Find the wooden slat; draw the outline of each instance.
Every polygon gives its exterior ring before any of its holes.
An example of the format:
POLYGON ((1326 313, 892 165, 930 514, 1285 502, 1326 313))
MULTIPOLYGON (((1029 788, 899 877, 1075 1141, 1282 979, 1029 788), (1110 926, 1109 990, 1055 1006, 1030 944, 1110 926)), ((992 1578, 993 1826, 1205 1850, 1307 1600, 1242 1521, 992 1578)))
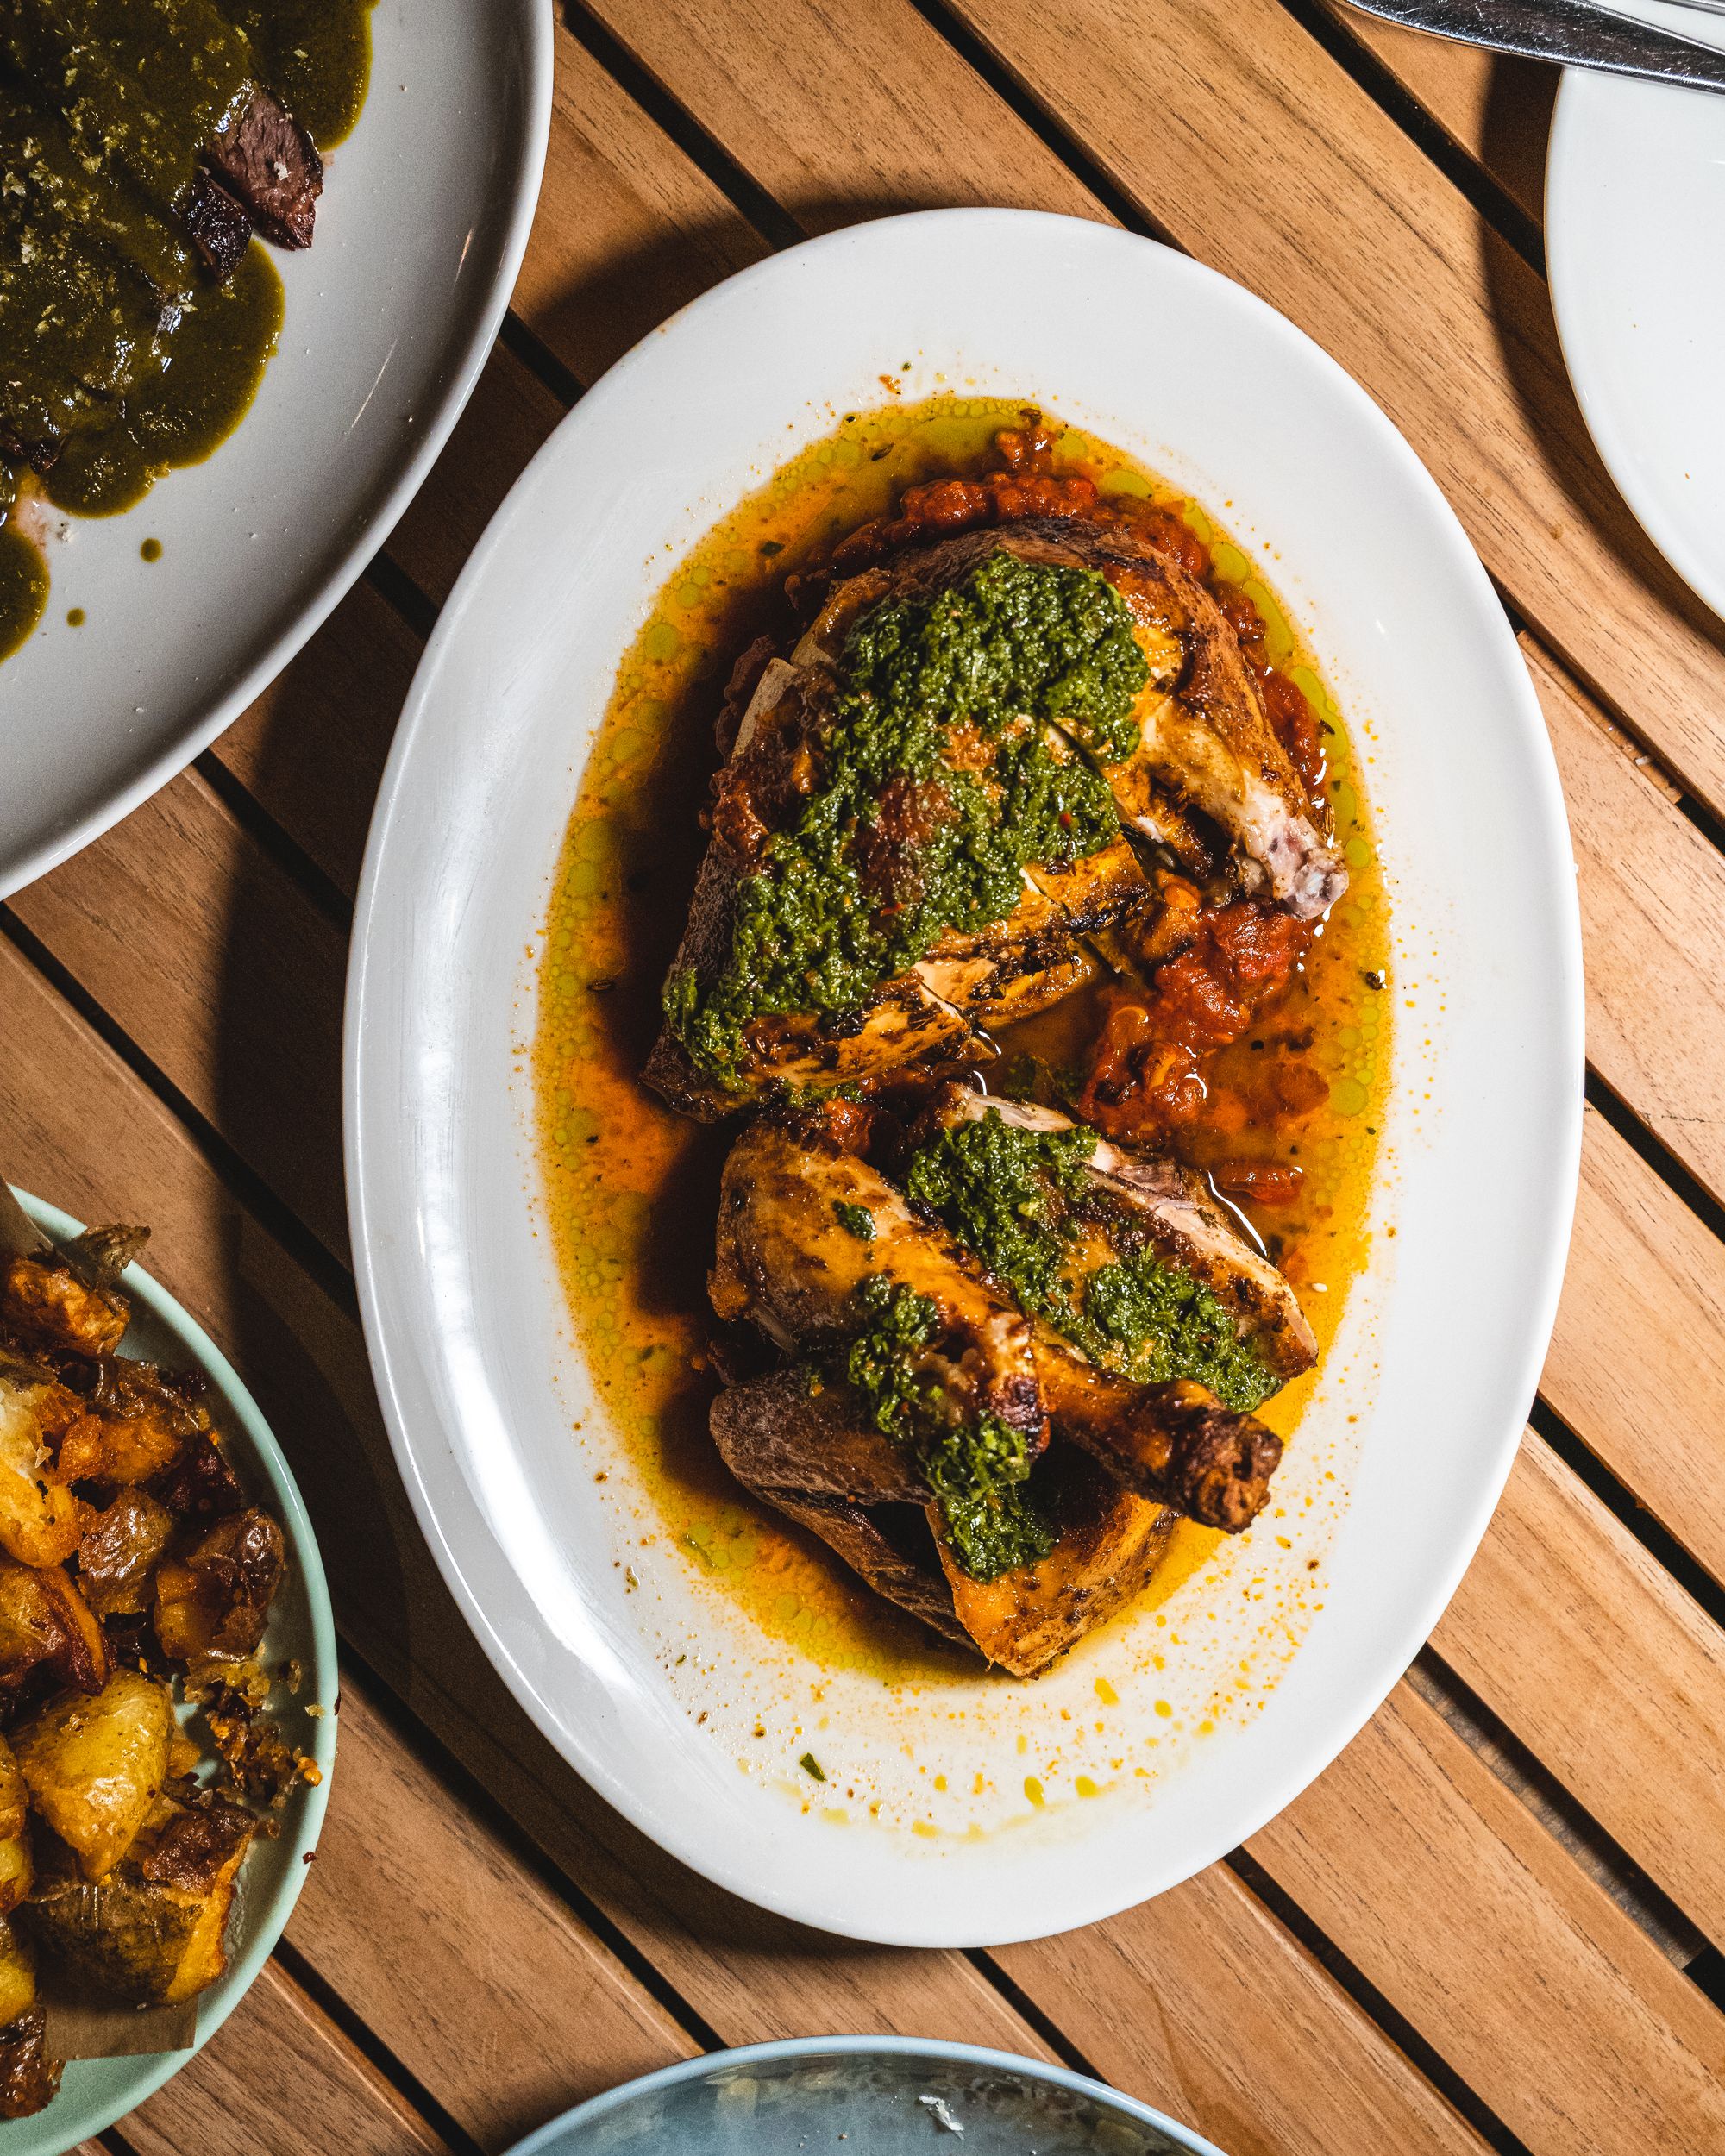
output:
POLYGON ((540 2122, 590 2096, 689 2055, 697 2046, 650 1995, 481 1821, 398 1739, 348 1671, 342 1684, 339 1773, 333 1778, 329 1820, 288 1935, 327 1984, 363 2014, 368 2028, 449 2114, 487 2151, 505 2148, 540 2122))
POLYGON ((1485 2145, 1310 1958, 1289 1942, 1279 1924, 1226 1867, 1217 1866, 1172 1892, 1097 1927, 997 1952, 994 1957, 1105 2076, 1191 2124, 1233 2156, 1335 2156, 1338 2151, 1394 2150, 1396 2156, 1483 2155, 1485 2145), (1182 1982, 1170 1987, 1167 1972, 1178 1969, 1182 1982))
POLYGON ((1668 799, 1651 772, 1636 766, 1633 746, 1608 731, 1598 711, 1537 646, 1524 639, 1524 649, 1552 736, 1581 871, 1578 883, 1585 958, 1588 1056, 1595 1069, 1658 1137, 1716 1195, 1725 1196, 1725 985, 1714 956, 1725 943, 1725 856, 1668 799))
POLYGON ((259 801, 329 880, 350 898, 355 887, 372 808, 397 718, 421 651, 420 641, 386 600, 363 580, 352 591, 289 667, 216 743, 211 753, 259 801))
POLYGON ((493 514, 525 466, 564 414, 565 407, 521 361, 501 345, 495 348, 470 401, 427 481, 391 536, 387 552, 427 596, 441 605, 493 514))
POLYGON ((273 1962, 210 2043, 122 2125, 124 2140, 141 2156, 254 2156, 290 2147, 330 2151, 351 2156, 445 2156, 448 2147, 273 1962))
POLYGON ((1540 2156, 1619 2156, 1634 2147, 1689 2151, 1725 2146, 1725 2020, 1494 1777, 1432 1709, 1403 1686, 1339 1763, 1253 1841, 1251 1849, 1364 1973, 1454 2064, 1496 2113, 1540 2156))
MULTIPOLYGON (((531 1835, 728 2042, 826 2028, 947 2035, 1038 2053, 1042 2044, 961 1955, 898 1953, 840 1945, 750 1909, 675 1867, 595 1800, 550 1754, 497 1683, 431 1569, 385 1451, 362 1348, 353 1325, 220 1190, 179 1127, 3 943, 0 944, 0 1000, 17 1021, 0 1040, 0 1122, 13 1133, 18 1157, 9 1171, 86 1213, 121 1208, 158 1225, 154 1269, 240 1360, 286 1445, 308 1496, 348 1631, 531 1835), (103 1176, 103 1151, 125 1166, 121 1192, 103 1176)), ((1427 2130, 1432 2107, 1420 2082, 1276 1925, 1254 1940, 1262 1992, 1325 2024, 1335 2074, 1383 2094, 1387 2116, 1405 2118, 1410 2137, 1427 2130)), ((1232 2009, 1233 1981, 1226 1952, 1169 1965, 1158 1976, 1152 2010, 1195 2029, 1232 2009)), ((1292 2117, 1302 2109, 1305 2070, 1280 2053, 1259 2064, 1263 2103, 1292 2117), (1273 2091, 1283 2067, 1294 2078, 1283 2096, 1273 2091)), ((1162 2069, 1146 2055, 1127 2081, 1155 2094, 1162 2069)), ((1206 2104, 1227 2102, 1225 2077, 1203 2091, 1194 2068, 1189 2093, 1206 2104)))
POLYGON ((531 239, 513 301, 516 311, 585 385, 685 302, 763 255, 767 244, 731 204, 560 23, 555 42, 555 95, 551 146, 531 239))
MULTIPOLYGON (((1725 801, 1725 659, 1712 618, 1680 585, 1629 517, 1598 462, 1570 393, 1540 279, 1276 0, 1085 0, 1051 12, 1020 0, 971 0, 958 10, 1143 210, 1189 250, 1260 292, 1323 342, 1379 399, 1433 469, 1485 559, 1549 643, 1634 722, 1703 798, 1725 801)), ((730 7, 723 41, 710 36, 699 0, 601 0, 597 11, 747 171, 812 229, 894 209, 988 199, 1097 214, 1095 200, 904 0, 843 13, 807 0, 730 7)))
POLYGON ((188 770, 100 838, 12 899, 15 913, 195 1107, 337 1255, 348 1249, 340 1125, 341 1013, 346 949, 341 935, 242 827, 199 774, 188 770))
POLYGON ((1541 1442, 1527 1437, 1490 1532, 1433 1639, 1439 1651, 1612 1836, 1698 1925, 1721 1940, 1725 1934, 1725 1635, 1541 1442))
POLYGON ((1597 1115, 1587 1117, 1577 1220, 1554 1334, 1540 1388, 1554 1408, 1661 1523, 1721 1582, 1725 1583, 1725 1494, 1718 1471, 1719 1403, 1725 1399, 1725 1247, 1597 1115))
POLYGON ((1561 72, 1558 68, 1392 26, 1350 9, 1339 0, 1323 0, 1338 21, 1440 125, 1457 144, 1489 172, 1522 210, 1537 222, 1542 218, 1546 147, 1561 72))

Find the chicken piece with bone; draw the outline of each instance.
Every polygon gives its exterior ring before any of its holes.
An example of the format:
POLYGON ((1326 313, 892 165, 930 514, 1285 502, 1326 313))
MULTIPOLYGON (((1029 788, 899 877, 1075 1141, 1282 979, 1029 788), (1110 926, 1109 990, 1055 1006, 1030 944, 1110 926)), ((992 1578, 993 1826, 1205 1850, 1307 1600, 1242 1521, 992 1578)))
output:
MULTIPOLYGON (((869 1583, 950 1636, 963 1635, 1008 1669, 1038 1668, 1126 1599, 1149 1576, 1175 1511, 1237 1531, 1261 1509, 1281 1446, 1258 1422, 1182 1372, 1196 1350, 1166 1357, 1168 1374, 1148 1382, 1088 1357, 925 1209, 918 1212, 882 1170, 817 1132, 762 1121, 739 1138, 724 1170, 712 1300, 723 1319, 750 1318, 798 1366, 729 1389, 713 1409, 714 1438, 738 1478, 825 1539, 869 1583), (939 1570, 926 1562, 931 1533, 939 1570)), ((1255 1362, 1245 1388, 1260 1399, 1275 1387, 1255 1362)), ((1212 1365, 1221 1370, 1221 1343, 1208 1342, 1212 1365)))
POLYGON ((762 671, 714 790, 711 836, 684 938, 665 986, 666 1022, 646 1076, 676 1107, 709 1118, 774 1090, 829 1088, 975 1048, 980 1031, 1048 1007, 1092 977, 1097 952, 1165 954, 1164 867, 1138 858, 1130 832, 1167 862, 1313 916, 1334 901, 1346 878, 1268 718, 1229 624, 1201 584, 1132 535, 1067 517, 964 535, 844 580, 787 660, 771 658, 762 671))

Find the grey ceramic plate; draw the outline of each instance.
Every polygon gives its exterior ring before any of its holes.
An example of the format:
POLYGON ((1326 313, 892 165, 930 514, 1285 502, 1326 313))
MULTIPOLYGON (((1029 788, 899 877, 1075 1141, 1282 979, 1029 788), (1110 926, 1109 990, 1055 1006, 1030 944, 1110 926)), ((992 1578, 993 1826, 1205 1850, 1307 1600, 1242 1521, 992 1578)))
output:
POLYGON ((1149 2107, 1069 2071, 1000 2052, 906 2038, 833 2036, 762 2045, 691 2059, 593 2098, 528 2137, 511 2156, 1222 2156, 1214 2145, 1149 2107))
MULTIPOLYGON (((211 1339, 147 1274, 135 1265, 122 1277, 135 1314, 121 1351, 203 1371, 213 1392, 212 1413, 247 1490, 282 1522, 289 1545, 289 1573, 265 1641, 264 1658, 271 1667, 293 1658, 304 1673, 296 1701, 279 1696, 271 1703, 286 1739, 315 1760, 323 1778, 296 1793, 288 1806, 279 1839, 257 1842, 241 1872, 236 1913, 229 1936, 231 1969, 199 2002, 198 2044, 206 2041, 242 1998, 279 1940, 298 1897, 324 1817, 335 1751, 338 1677, 332 1615, 321 1557, 292 1471, 250 1394, 211 1339), (320 1717, 305 1711, 316 1703, 325 1708, 320 1717)), ((133 2110, 194 2054, 186 2051, 68 2064, 60 2096, 33 2118, 0 2123, 0 2156, 59 2156, 133 2110)), ((78 1234, 81 1223, 19 1191, 17 1196, 36 1226, 59 1241, 78 1234)))
POLYGON ((0 896, 24 885, 127 813, 200 753, 282 669, 359 576, 430 469, 488 357, 523 256, 543 167, 551 97, 553 0, 375 0, 372 86, 354 134, 331 152, 310 250, 272 255, 286 290, 284 330, 252 410, 233 436, 204 462, 172 472, 133 509, 113 518, 49 519, 50 600, 36 632, 0 669, 0 896), (147 536, 161 545, 154 566, 140 558, 147 536))

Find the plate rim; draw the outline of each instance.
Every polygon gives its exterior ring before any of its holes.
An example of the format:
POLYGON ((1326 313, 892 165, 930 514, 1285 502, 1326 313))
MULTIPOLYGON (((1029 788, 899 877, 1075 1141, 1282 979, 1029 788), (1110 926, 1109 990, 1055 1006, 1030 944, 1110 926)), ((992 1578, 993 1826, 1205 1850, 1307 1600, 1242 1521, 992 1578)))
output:
POLYGON ((772 2064, 787 2059, 831 2056, 922 2057, 941 2063, 996 2068, 1042 2084, 1083 2093, 1135 2122, 1150 2125, 1182 2145, 1190 2156, 1225 2156, 1225 2153, 1192 2128, 1122 2090, 1051 2060, 1044 2062, 991 2046, 895 2034, 795 2037, 697 2053, 599 2092, 549 2121, 505 2152, 505 2156, 549 2156, 563 2138, 597 2124, 627 2103, 723 2068, 772 2064))
POLYGON ((471 398, 509 308, 528 243, 547 156, 554 85, 555 15, 552 0, 513 0, 524 28, 528 78, 522 141, 511 182, 513 199, 504 243, 487 296, 465 342, 434 417, 395 481, 368 514, 306 605, 243 675, 217 696, 204 714, 134 778, 65 829, 44 837, 0 869, 0 900, 22 890, 104 835, 185 770, 281 674, 353 588, 417 496, 471 398))
MULTIPOLYGON (((1590 436, 1606 473, 1647 538, 1683 582, 1720 618, 1725 621, 1725 549, 1719 566, 1711 565, 1667 520, 1659 493, 1642 479, 1634 447, 1610 419, 1591 369, 1581 360, 1586 347, 1574 278, 1580 277, 1575 222, 1558 207, 1565 168, 1579 166, 1587 153, 1582 137, 1587 123, 1584 103, 1590 97, 1610 96, 1613 84, 1622 79, 1596 70, 1566 67, 1562 73, 1553 110, 1542 191, 1547 287, 1565 369, 1590 436)), ((1717 94, 1670 87, 1670 94, 1703 97, 1717 94)))
MULTIPOLYGON (((210 1381, 268 1481, 289 1529, 292 1554, 305 1590, 315 1654, 329 1680, 330 1710, 315 1721, 310 1750, 322 1777, 317 1783, 302 1783, 297 1797, 298 1824, 277 1841, 287 1861, 267 1915, 221 1980, 208 2012, 200 2004, 195 2042, 180 2050, 137 2055, 139 2071, 117 2105, 97 2104, 84 2114, 68 2140, 38 2143, 38 2156, 51 2144, 66 2151, 127 2116, 198 2054, 246 1997, 285 1930, 304 1885, 326 1816, 337 1744, 340 1668, 331 1600, 319 1545, 291 1464, 249 1389, 223 1351, 194 1318, 153 1275, 135 1261, 120 1275, 127 1293, 181 1343, 210 1381)), ((18 1186, 9 1186, 34 1224, 57 1241, 71 1240, 86 1224, 18 1186)), ((28 2135, 17 2130, 53 2118, 53 2104, 29 2119, 0 2123, 0 2154, 24 2145, 28 2135)))
MULTIPOLYGON (((1088 220, 1055 213, 988 207, 918 210, 837 229, 765 257, 686 304, 615 362, 546 441, 500 505, 464 566, 429 641, 403 708, 373 812, 354 914, 343 1028, 343 1125, 347 1193, 358 1292, 368 1356, 398 1470, 439 1570, 498 1674, 555 1751, 614 1808, 676 1859, 742 1899, 831 1934, 888 1946, 938 1948, 1001 1946, 1102 1921, 1179 1883, 1105 1886, 1073 1902, 1057 1927, 1000 1923, 958 1929, 895 1918, 842 1921, 762 1878, 732 1871, 721 1850, 660 1831, 630 1785, 555 1718, 469 1585, 421 1470, 389 1357, 367 1203, 367 1127, 363 1110, 367 959, 392 814, 446 645, 463 634, 472 592, 518 495, 568 429, 594 423, 620 374, 671 326, 684 327, 712 300, 815 250, 839 250, 860 233, 886 227, 1004 221, 1157 252, 1174 274, 1221 287, 1329 374, 1427 497, 1457 563, 1484 605, 1503 674, 1505 694, 1544 751, 1528 814, 1572 857, 1565 805, 1539 702, 1496 590, 1447 498, 1390 417, 1317 341, 1245 285, 1161 242, 1088 220)), ((1571 883, 1552 894, 1564 944, 1561 1036, 1553 1047, 1573 1076, 1561 1138, 1563 1173, 1546 1196, 1551 1213, 1540 1278, 1528 1288, 1515 1394, 1522 1406, 1501 1432, 1493 1471, 1479 1479, 1467 1520, 1427 1603, 1378 1652, 1372 1684, 1361 1683, 1358 1712, 1331 1723, 1314 1766, 1302 1755, 1263 1783, 1247 1834, 1259 1831, 1327 1769, 1379 1709, 1447 1606, 1477 1550, 1512 1470, 1556 1316, 1578 1184, 1583 1122, 1584 1013, 1579 912, 1571 883)))

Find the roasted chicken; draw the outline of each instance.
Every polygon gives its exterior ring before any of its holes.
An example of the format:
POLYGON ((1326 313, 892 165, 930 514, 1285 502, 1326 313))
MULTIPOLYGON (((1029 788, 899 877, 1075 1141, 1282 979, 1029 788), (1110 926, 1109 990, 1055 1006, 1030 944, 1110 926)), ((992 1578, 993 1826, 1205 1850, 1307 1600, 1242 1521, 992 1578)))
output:
POLYGON ((676 1107, 702 1117, 722 1115, 767 1094, 830 1088, 972 1049, 980 1032, 1047 1007, 1089 979, 1098 962, 1151 966, 1178 948, 1182 918, 1165 891, 1256 893, 1304 918, 1322 912, 1346 887, 1344 867, 1267 715, 1233 627, 1201 584, 1137 535, 1075 517, 1008 524, 907 551, 837 583, 788 660, 772 656, 760 671, 714 790, 710 837, 683 942, 665 986, 666 1022, 646 1076, 676 1107))
POLYGON ((819 1534, 881 1593, 1019 1675, 1040 1668, 1144 1584, 1178 1513, 1233 1532, 1245 1527, 1264 1503, 1280 1442, 1246 1411, 1311 1360, 1310 1338, 1285 1282, 1179 1175, 1107 1147, 1063 1119, 997 1105, 946 1087, 913 1125, 883 1139, 881 1164, 837 1142, 830 1122, 758 1120, 737 1140, 724 1173, 711 1300, 724 1320, 751 1319, 792 1364, 730 1387, 712 1410, 714 1440, 738 1480, 819 1534), (989 1191, 1007 1193, 1017 1234, 1012 1250, 989 1231, 989 1191), (1038 1196, 1045 1156, 1060 1188, 1038 1196), (998 1157, 977 1156, 967 1133, 988 1142, 998 1157), (980 1172, 987 1188, 963 1188, 964 1167, 980 1172))

